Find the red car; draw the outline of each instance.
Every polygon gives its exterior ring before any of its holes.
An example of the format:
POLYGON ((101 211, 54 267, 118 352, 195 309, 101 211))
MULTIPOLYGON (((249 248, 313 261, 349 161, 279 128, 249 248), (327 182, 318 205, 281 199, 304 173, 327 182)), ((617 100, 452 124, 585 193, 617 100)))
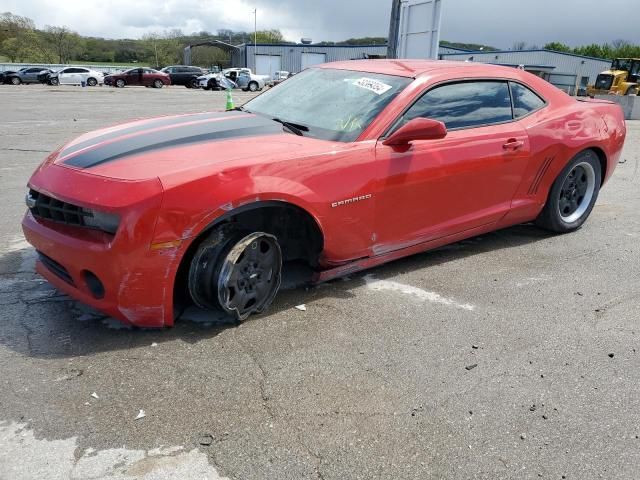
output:
POLYGON ((626 132, 621 108, 607 101, 577 101, 538 77, 517 69, 468 63, 400 60, 365 60, 328 64, 305 71, 257 97, 236 111, 182 115, 137 121, 83 135, 50 155, 31 177, 23 226, 26 238, 38 251, 37 271, 60 290, 119 319, 141 326, 171 326, 183 307, 193 304, 208 309, 221 309, 242 319, 269 306, 280 286, 283 268, 296 262, 307 265, 313 281, 323 281, 500 228, 531 221, 557 233, 576 231, 589 216, 602 184, 612 175, 622 150, 626 132))
POLYGON ((122 88, 126 86, 141 86, 157 88, 161 88, 166 85, 171 85, 171 80, 169 74, 145 67, 146 68, 135 68, 119 73, 111 74, 104 77, 104 84, 107 85, 122 88))

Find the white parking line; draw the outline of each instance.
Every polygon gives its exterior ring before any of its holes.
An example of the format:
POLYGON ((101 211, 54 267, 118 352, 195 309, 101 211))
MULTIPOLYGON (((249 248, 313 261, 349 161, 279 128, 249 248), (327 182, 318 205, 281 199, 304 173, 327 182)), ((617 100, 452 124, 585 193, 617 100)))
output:
POLYGON ((452 307, 464 310, 471 311, 475 310, 476 306, 466 303, 460 303, 452 299, 444 297, 438 293, 424 290, 413 286, 393 281, 381 280, 376 279, 373 275, 366 275, 364 278, 369 289, 376 291, 389 291, 401 293, 401 294, 414 297, 420 300, 452 307))

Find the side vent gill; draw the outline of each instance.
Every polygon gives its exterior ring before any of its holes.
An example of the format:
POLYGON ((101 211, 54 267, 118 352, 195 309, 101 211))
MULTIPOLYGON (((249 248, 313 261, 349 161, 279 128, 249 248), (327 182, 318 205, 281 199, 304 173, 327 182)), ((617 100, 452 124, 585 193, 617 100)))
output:
POLYGON ((546 158, 542 163, 528 191, 528 195, 535 195, 537 192, 541 182, 543 178, 555 157, 551 156, 546 158))

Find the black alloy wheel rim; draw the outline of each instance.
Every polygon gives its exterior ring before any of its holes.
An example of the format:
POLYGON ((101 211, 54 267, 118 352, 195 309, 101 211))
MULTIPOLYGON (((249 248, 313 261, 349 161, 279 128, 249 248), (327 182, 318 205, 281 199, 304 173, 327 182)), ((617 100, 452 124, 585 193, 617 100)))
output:
POLYGON ((275 238, 271 235, 260 233, 255 233, 249 235, 238 242, 232 249, 224 260, 218 281, 218 296, 219 302, 223 309, 230 313, 235 313, 239 320, 243 320, 252 313, 261 311, 274 297, 280 285, 280 274, 282 259, 280 248, 275 238))
POLYGON ((574 167, 569 173, 564 181, 560 191, 558 206, 559 212, 562 220, 568 223, 572 223, 579 219, 588 209, 595 190, 595 173, 592 166, 586 162, 582 162, 574 167))

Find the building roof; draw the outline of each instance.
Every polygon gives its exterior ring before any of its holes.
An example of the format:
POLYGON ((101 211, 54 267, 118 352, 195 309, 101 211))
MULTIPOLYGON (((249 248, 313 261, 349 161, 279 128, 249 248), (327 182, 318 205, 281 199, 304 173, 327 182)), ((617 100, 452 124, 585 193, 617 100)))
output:
MULTIPOLYGON (((314 44, 276 43, 257 43, 257 47, 273 47, 296 48, 312 48, 310 47, 319 48, 366 48, 379 47, 387 48, 388 45, 386 43, 382 44, 377 44, 357 45, 353 44, 337 45, 314 44)), ((251 42, 247 42, 237 46, 237 48, 248 47, 253 47, 255 43, 251 42)))
POLYGON ((611 60, 602 58, 587 56, 566 52, 562 52, 553 50, 545 49, 528 49, 526 50, 510 50, 488 51, 473 51, 458 53, 454 53, 444 54, 447 55, 454 56, 459 55, 463 56, 471 53, 479 55, 481 54, 486 55, 512 54, 519 53, 546 52, 556 54, 569 56, 611 63, 611 60))

